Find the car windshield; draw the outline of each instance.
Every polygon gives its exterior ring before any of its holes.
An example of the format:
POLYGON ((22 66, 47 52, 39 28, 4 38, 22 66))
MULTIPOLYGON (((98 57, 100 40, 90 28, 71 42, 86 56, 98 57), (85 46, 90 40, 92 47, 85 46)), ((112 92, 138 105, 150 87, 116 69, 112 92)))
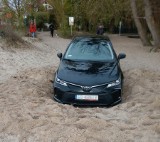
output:
POLYGON ((85 60, 92 61, 109 61, 114 59, 114 56, 111 45, 110 44, 107 40, 95 38, 82 38, 80 39, 75 39, 69 46, 64 56, 64 59, 73 60, 77 60, 81 61, 85 60))

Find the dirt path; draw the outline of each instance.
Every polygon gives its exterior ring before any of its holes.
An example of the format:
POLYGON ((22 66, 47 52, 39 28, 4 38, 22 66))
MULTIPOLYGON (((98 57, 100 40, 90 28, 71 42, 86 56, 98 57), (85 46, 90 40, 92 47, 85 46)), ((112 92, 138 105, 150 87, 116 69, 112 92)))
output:
POLYGON ((43 32, 38 35, 43 40, 33 39, 28 39, 34 46, 34 48, 26 49, 17 49, 7 50, 3 47, 4 45, 0 42, 0 142, 159 142, 160 136, 160 87, 160 68, 159 64, 160 58, 159 53, 150 53, 142 47, 139 39, 131 39, 124 37, 119 37, 115 35, 110 36, 117 53, 124 52, 127 54, 127 58, 121 61, 121 64, 124 71, 125 79, 123 101, 124 102, 111 108, 77 108, 72 106, 59 104, 52 100, 52 85, 50 81, 53 77, 53 74, 59 62, 59 60, 56 55, 60 50, 63 53, 70 40, 57 37, 51 38, 48 33, 43 32))
POLYGON ((126 53, 127 57, 126 59, 122 61, 122 63, 124 70, 139 69, 145 70, 144 69, 148 70, 155 71, 159 72, 160 70, 160 62, 159 64, 160 58, 160 53, 149 52, 149 47, 143 47, 141 43, 140 39, 134 38, 122 37, 124 36, 120 37, 117 35, 111 35, 110 38, 113 43, 115 49, 117 53, 117 54, 121 52, 122 52, 126 53))

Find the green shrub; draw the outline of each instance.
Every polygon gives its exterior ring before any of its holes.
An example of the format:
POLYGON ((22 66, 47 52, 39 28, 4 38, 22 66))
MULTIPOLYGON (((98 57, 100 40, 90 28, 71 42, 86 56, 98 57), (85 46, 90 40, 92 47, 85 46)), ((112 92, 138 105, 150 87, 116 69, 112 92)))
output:
POLYGON ((72 36, 71 37, 71 32, 69 28, 62 28, 64 29, 60 29, 58 30, 58 34, 60 37, 67 38, 71 38, 72 36))
POLYGON ((36 15, 35 14, 37 28, 41 29, 44 28, 44 23, 48 23, 49 18, 49 14, 45 12, 37 12, 36 15))

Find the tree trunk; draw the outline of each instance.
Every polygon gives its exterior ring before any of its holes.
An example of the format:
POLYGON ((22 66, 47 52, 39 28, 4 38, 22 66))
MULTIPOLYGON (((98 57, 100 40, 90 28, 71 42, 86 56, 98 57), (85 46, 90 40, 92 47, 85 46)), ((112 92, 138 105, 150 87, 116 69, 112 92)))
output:
POLYGON ((147 37, 147 29, 144 27, 142 25, 138 17, 136 4, 136 0, 130 0, 131 6, 132 11, 134 20, 138 31, 140 37, 143 45, 145 46, 149 46, 150 44, 150 43, 147 37))
POLYGON ((156 20, 153 14, 152 7, 152 6, 156 6, 157 5, 152 5, 152 3, 148 0, 144 0, 145 10, 145 15, 147 23, 148 26, 152 36, 153 40, 154 40, 154 44, 155 48, 160 48, 160 26, 156 20))

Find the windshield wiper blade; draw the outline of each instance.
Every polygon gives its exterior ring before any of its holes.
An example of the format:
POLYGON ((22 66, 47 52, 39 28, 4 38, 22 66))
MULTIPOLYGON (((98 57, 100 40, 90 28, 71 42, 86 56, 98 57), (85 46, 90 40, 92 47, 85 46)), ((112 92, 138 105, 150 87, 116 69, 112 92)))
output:
POLYGON ((70 59, 65 59, 64 60, 70 61, 74 61, 76 60, 70 59))
POLYGON ((118 65, 119 61, 120 60, 117 60, 114 65, 110 73, 108 74, 111 75, 117 65, 118 65))

